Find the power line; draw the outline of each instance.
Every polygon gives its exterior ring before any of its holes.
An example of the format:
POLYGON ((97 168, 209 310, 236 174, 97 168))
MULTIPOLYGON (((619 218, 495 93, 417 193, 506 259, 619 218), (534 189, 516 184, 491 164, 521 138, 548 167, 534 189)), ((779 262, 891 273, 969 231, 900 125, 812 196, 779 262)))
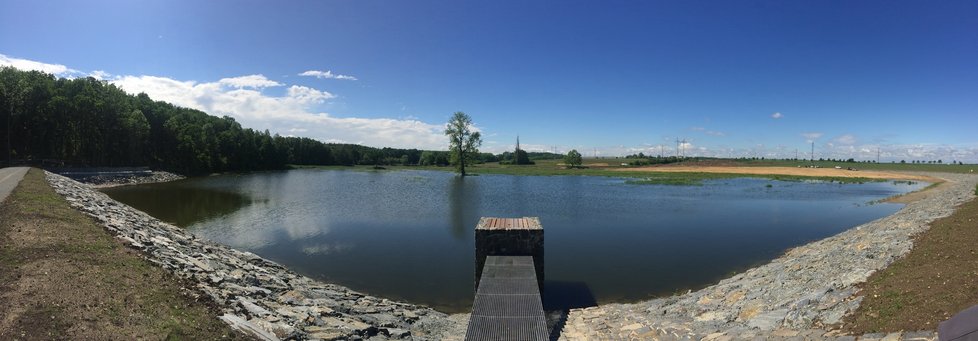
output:
POLYGON ((814 139, 811 143, 811 163, 814 163, 814 139))

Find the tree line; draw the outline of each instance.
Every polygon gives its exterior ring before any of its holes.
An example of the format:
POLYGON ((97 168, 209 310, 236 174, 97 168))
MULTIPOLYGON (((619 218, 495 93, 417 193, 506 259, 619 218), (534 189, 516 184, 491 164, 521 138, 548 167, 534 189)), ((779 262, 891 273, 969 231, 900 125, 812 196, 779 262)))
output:
MULTIPOLYGON (((217 117, 198 110, 180 107, 161 101, 154 101, 144 93, 130 95, 115 85, 89 77, 70 79, 35 71, 24 71, 9 67, 0 67, 0 112, 5 112, 0 124, 3 147, 0 158, 9 163, 42 163, 86 167, 146 166, 190 175, 220 172, 281 169, 289 164, 306 165, 415 165, 419 164, 448 165, 449 153, 413 149, 377 148, 358 145, 324 143, 314 139, 298 137, 287 137, 243 127, 230 116, 217 117)), ((484 152, 477 159, 489 161, 496 157, 484 152)))

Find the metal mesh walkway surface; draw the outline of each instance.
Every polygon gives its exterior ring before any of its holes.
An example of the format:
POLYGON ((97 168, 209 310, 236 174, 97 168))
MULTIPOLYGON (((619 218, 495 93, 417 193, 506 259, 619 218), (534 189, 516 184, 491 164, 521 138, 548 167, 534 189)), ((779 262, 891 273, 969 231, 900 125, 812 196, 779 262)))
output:
POLYGON ((487 256, 478 286, 465 340, 548 340, 548 336, 544 314, 532 256, 487 256))

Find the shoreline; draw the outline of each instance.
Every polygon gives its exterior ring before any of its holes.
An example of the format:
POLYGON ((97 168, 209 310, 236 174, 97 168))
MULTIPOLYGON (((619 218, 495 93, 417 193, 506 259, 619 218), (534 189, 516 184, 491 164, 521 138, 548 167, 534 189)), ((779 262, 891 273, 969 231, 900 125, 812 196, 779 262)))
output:
POLYGON ((141 252, 147 260, 180 277, 196 283, 196 289, 213 301, 224 314, 219 318, 236 329, 262 340, 297 338, 303 339, 386 340, 390 339, 441 340, 464 334, 466 321, 457 321, 445 314, 427 307, 366 295, 342 286, 322 282, 297 274, 278 264, 253 254, 201 239, 182 229, 160 221, 145 213, 118 202, 89 186, 53 173, 45 172, 46 180, 72 207, 88 215, 125 245, 141 252))
POLYGON ((91 169, 64 169, 52 172, 54 173, 74 180, 86 184, 92 188, 100 189, 143 184, 162 183, 186 179, 187 177, 182 175, 165 171, 155 171, 147 169, 133 171, 128 168, 114 168, 119 170, 118 171, 111 168, 95 168, 91 169))
MULTIPOLYGON (((896 213, 849 229, 836 235, 787 250, 782 256, 702 289, 679 295, 626 304, 610 304, 571 310, 565 318, 560 340, 623 339, 691 339, 714 340, 755 339, 855 340, 854 336, 840 332, 842 319, 856 310, 862 300, 858 286, 873 273, 882 269, 909 252, 913 246, 913 236, 928 229, 932 221, 952 214, 959 205, 975 198, 974 190, 978 176, 965 174, 935 173, 914 173, 914 175, 945 179, 944 186, 936 186, 905 206, 896 213)), ((936 331, 910 331, 884 336, 903 340, 936 340, 936 331)), ((880 339, 885 335, 861 335, 866 339, 880 339)))
MULTIPOLYGON (((847 230, 837 235, 787 250, 783 256, 702 289, 679 295, 626 304, 608 304, 568 311, 557 323, 563 340, 675 336, 710 339, 795 336, 819 339, 836 339, 838 331, 823 330, 855 310, 861 300, 855 287, 874 271, 881 269, 910 250, 911 236, 925 229, 930 221, 950 214, 955 206, 974 196, 972 192, 978 177, 964 174, 911 174, 910 175, 946 179, 941 185, 903 195, 926 193, 894 214, 847 230), (783 278, 789 272, 808 274, 808 282, 823 283, 817 290, 770 293, 793 286, 764 279, 783 278), (853 260, 875 260, 873 267, 862 264, 841 271, 836 263, 853 260), (869 230, 881 230, 888 239, 880 246, 865 241, 879 237, 869 230), (840 243, 844 251, 846 245, 855 244, 855 252, 840 252, 840 243), (896 223, 897 229, 878 228, 888 223, 896 223), (937 193, 954 192, 949 201, 937 193)), ((464 334, 469 314, 445 314, 430 308, 366 295, 338 285, 325 283, 295 274, 282 266, 254 255, 196 238, 191 234, 111 199, 87 185, 48 172, 48 182, 77 209, 93 217, 126 244, 147 254, 147 259, 160 258, 155 263, 181 276, 192 280, 227 313, 221 318, 233 326, 266 331, 275 337, 306 336, 332 336, 344 338, 409 338, 421 340, 461 339, 464 334), (244 278, 255 272, 272 274, 277 280, 244 278), (328 300, 321 299, 323 290, 332 294, 328 300), (390 312, 382 318, 375 316, 379 311, 390 312), (371 307, 363 310, 350 308, 362 306, 371 307), (177 248, 176 255, 165 252, 177 248)), ((922 332, 924 339, 931 339, 934 332, 922 332)))
POLYGON ((859 178, 885 180, 913 180, 931 182, 942 181, 938 178, 912 173, 893 171, 859 170, 852 170, 829 168, 781 167, 767 166, 759 167, 733 166, 657 166, 622 168, 615 169, 616 171, 627 172, 672 173, 705 173, 718 174, 774 176, 778 175, 820 178, 859 178))

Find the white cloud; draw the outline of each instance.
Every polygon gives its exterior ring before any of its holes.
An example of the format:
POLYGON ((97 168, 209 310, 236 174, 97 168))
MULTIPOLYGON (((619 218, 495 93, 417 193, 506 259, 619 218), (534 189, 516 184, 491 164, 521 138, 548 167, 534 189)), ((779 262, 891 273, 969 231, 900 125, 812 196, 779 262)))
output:
POLYGON ((309 246, 305 246, 301 248, 302 252, 308 255, 325 255, 330 254, 347 252, 355 247, 353 244, 341 243, 336 243, 332 244, 326 243, 321 244, 317 244, 309 246))
POLYGON ((771 115, 771 117, 774 119, 779 119, 783 117, 783 114, 779 112, 776 112, 771 115))
POLYGON ((107 72, 100 70, 94 70, 87 75, 98 80, 105 80, 113 77, 113 75, 107 72))
MULTIPOLYGON (((181 81, 158 76, 121 76, 110 82, 131 93, 145 92, 153 99, 166 101, 177 105, 201 110, 213 115, 229 115, 241 122, 243 126, 261 130, 268 129, 272 132, 287 135, 294 133, 297 129, 305 129, 301 136, 318 139, 325 142, 354 143, 378 147, 417 148, 444 150, 448 140, 443 136, 444 125, 428 123, 415 119, 338 117, 316 110, 319 105, 336 96, 328 92, 297 85, 290 85, 282 96, 272 96, 264 93, 261 88, 229 88, 222 81, 210 82, 181 81)), ((237 84, 262 84, 257 77, 253 83, 242 82, 237 84)))
POLYGON ((283 84, 269 79, 260 73, 255 75, 251 75, 220 79, 218 83, 225 86, 240 88, 258 88, 282 86, 283 84))
POLYGON ((325 91, 320 91, 309 87, 295 85, 288 87, 287 94, 288 98, 293 98, 301 103, 309 104, 310 103, 323 103, 324 101, 335 97, 335 95, 325 91))
POLYGON ((693 126, 695 127, 690 127, 690 130, 695 131, 701 132, 707 135, 721 137, 726 136, 725 132, 709 130, 703 127, 693 126))
POLYGON ((850 134, 846 134, 836 137, 833 141, 834 143, 842 145, 854 145, 857 141, 856 137, 854 135, 850 134))
MULTIPOLYGON (((941 145, 933 144, 887 145, 868 144, 864 145, 843 145, 830 143, 815 146, 815 159, 843 159, 853 158, 860 161, 876 160, 878 147, 880 152, 880 162, 898 162, 902 159, 908 162, 912 160, 941 160, 947 163, 954 161, 962 161, 966 163, 978 163, 978 145, 941 145)), ((794 158, 797 149, 797 157, 808 160, 810 154, 808 145, 795 146, 755 144, 748 147, 737 147, 698 145, 688 141, 679 145, 687 157, 714 157, 729 158, 752 157, 779 158, 794 158)), ((589 158, 595 155, 613 160, 616 156, 620 157, 641 152, 647 155, 676 156, 678 151, 675 142, 634 146, 617 145, 613 146, 566 145, 557 145, 557 153, 564 154, 574 148, 589 158)), ((497 153, 512 151, 513 144, 486 147, 483 151, 497 153)), ((552 151, 553 146, 520 144, 526 151, 552 151)))
POLYGON ((353 76, 337 74, 332 73, 330 70, 322 71, 314 70, 310 70, 298 74, 301 76, 310 76, 322 79, 327 79, 350 80, 357 80, 357 78, 353 76))
POLYGON ((823 135, 823 133, 817 132, 810 132, 806 133, 801 134, 806 140, 807 143, 811 143, 819 138, 823 135))
POLYGON ((76 70, 70 69, 64 65, 58 64, 49 64, 25 59, 15 58, 0 54, 0 66, 11 66, 18 69, 27 71, 34 70, 43 72, 63 76, 73 75, 78 73, 76 70))
POLYGON ((712 130, 704 132, 708 135, 720 137, 726 136, 727 135, 723 132, 717 131, 713 131, 712 130))

